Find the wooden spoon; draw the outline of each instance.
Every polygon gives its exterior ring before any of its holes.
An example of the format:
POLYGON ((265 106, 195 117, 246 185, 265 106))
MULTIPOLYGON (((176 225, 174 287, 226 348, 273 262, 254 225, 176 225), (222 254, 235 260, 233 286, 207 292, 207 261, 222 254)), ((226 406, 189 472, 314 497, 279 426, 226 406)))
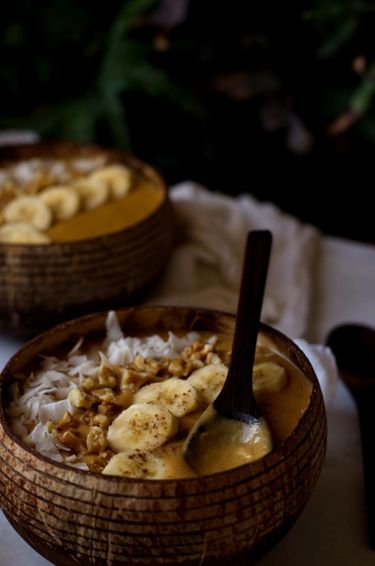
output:
POLYGON ((352 324, 335 327, 328 336, 327 343, 335 355, 340 376, 348 387, 356 403, 359 418, 362 448, 369 539, 371 548, 375 551, 375 457, 374 453, 375 435, 374 421, 375 401, 375 330, 365 326, 352 324))
POLYGON ((207 434, 208 428, 217 426, 217 415, 224 418, 251 424, 260 417, 260 412, 254 397, 252 386, 252 373, 260 318, 271 248, 272 236, 269 231, 252 231, 248 233, 245 254, 236 321, 230 366, 223 388, 213 403, 206 410, 199 419, 191 431, 185 443, 184 450, 185 459, 193 469, 199 473, 200 452, 202 449, 201 434, 207 434))

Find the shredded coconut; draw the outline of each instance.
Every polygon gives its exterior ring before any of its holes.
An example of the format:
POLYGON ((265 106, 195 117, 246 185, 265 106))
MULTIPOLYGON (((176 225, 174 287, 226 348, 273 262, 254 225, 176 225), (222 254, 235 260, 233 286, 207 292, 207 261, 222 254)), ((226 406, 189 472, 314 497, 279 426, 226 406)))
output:
MULTIPOLYGON (((74 461, 74 457, 64 458, 60 453, 67 448, 58 444, 49 431, 48 422, 57 423, 67 411, 73 415, 77 409, 69 401, 68 394, 87 378, 97 376, 103 364, 108 365, 125 366, 133 361, 138 354, 146 358, 156 358, 163 357, 175 359, 181 351, 199 338, 199 333, 191 332, 181 338, 170 332, 166 340, 157 335, 141 338, 124 336, 115 313, 112 311, 107 314, 106 325, 106 337, 100 350, 82 352, 83 340, 82 337, 63 360, 53 356, 42 356, 38 369, 23 380, 18 379, 11 386, 12 401, 6 411, 13 430, 27 445, 36 449, 39 453, 56 461, 64 461, 82 469, 89 469, 84 463, 74 461)), ((210 342, 215 342, 215 336, 210 342)))

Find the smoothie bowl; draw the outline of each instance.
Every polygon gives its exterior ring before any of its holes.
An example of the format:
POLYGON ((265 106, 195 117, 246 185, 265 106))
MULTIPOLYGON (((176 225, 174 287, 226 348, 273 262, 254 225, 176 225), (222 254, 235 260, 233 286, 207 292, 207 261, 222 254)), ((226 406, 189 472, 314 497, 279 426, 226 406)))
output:
POLYGON ((15 529, 41 554, 56 564, 199 564, 252 563, 271 548, 287 531, 298 517, 312 492, 320 473, 326 446, 326 419, 322 396, 314 371, 303 353, 284 335, 265 325, 261 325, 254 369, 254 390, 258 403, 271 431, 271 439, 267 450, 258 452, 256 438, 252 439, 254 450, 244 449, 248 439, 236 439, 224 454, 213 454, 208 447, 207 468, 198 472, 184 460, 184 442, 196 420, 218 393, 225 379, 235 320, 233 315, 198 309, 170 307, 140 307, 86 316, 60 325, 28 342, 9 362, 2 373, 0 395, 0 506, 15 529))
POLYGON ((59 322, 90 312, 132 304, 151 285, 165 265, 172 245, 173 231, 173 215, 164 181, 149 165, 121 152, 96 146, 63 142, 49 142, 0 149, 0 326, 17 335, 31 336, 59 322))

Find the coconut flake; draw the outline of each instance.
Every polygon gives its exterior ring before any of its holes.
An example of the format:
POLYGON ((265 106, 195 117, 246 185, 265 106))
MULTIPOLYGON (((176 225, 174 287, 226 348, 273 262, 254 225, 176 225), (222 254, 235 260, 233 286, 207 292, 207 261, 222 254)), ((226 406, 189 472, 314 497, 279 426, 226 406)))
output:
MULTIPOLYGON (((68 410, 72 415, 76 410, 68 399, 69 391, 80 385, 85 378, 98 375, 101 366, 125 366, 133 362, 134 358, 139 354, 146 358, 176 358, 181 351, 199 338, 199 333, 191 332, 181 338, 170 332, 166 340, 157 335, 142 338, 136 337, 124 337, 115 311, 109 311, 106 321, 106 337, 102 345, 103 350, 93 348, 82 354, 83 337, 76 343, 65 359, 60 359, 54 356, 42 356, 39 369, 28 376, 20 376, 20 381, 11 385, 12 400, 7 410, 13 431, 20 436, 26 444, 34 447, 41 454, 59 462, 63 461, 83 470, 88 470, 87 465, 76 461, 77 457, 73 455, 68 457, 60 455, 63 451, 69 453, 67 447, 61 444, 49 433, 46 425, 47 421, 58 422, 68 410)), ((211 337, 210 344, 215 342, 217 337, 211 337)))
POLYGON ((88 158, 77 158, 72 160, 71 164, 74 169, 82 173, 89 173, 100 167, 104 165, 106 161, 106 156, 102 155, 92 157, 88 158))
POLYGON ((28 435, 22 439, 27 445, 35 448, 42 455, 52 459, 59 462, 63 461, 63 459, 53 440, 53 439, 47 428, 45 424, 38 422, 29 435, 28 435))
POLYGON ((64 399, 59 401, 55 401, 41 405, 38 412, 38 416, 41 422, 45 424, 49 421, 56 423, 62 418, 67 411, 73 414, 74 410, 73 406, 68 399, 64 399))
POLYGON ((107 314, 106 323, 106 331, 107 335, 106 340, 106 344, 110 344, 112 342, 116 342, 123 338, 124 336, 122 331, 117 317, 115 311, 111 311, 107 314))

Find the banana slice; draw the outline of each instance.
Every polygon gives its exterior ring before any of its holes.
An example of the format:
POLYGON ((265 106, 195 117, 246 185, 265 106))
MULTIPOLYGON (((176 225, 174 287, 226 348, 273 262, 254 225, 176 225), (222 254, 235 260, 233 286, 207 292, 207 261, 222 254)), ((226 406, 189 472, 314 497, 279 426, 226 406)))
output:
POLYGON ((50 241, 49 237, 36 229, 31 224, 24 222, 11 222, 0 226, 0 242, 7 243, 34 244, 42 244, 49 243, 50 241))
POLYGON ((138 450, 127 450, 114 455, 103 470, 102 473, 106 475, 114 475, 137 478, 162 479, 166 477, 166 471, 163 459, 151 453, 138 450))
POLYGON ((152 450, 161 446, 176 434, 178 427, 178 420, 164 405, 140 403, 142 404, 134 404, 120 413, 120 414, 112 423, 108 430, 107 439, 109 444, 113 451, 118 452, 135 449, 138 450, 152 450))
POLYGON ((182 417, 198 408, 199 400, 198 392, 191 383, 179 378, 170 378, 165 381, 160 383, 152 383, 143 387, 134 395, 134 403, 158 403, 167 407, 171 413, 177 417, 182 417))
POLYGON ((109 198, 109 189, 107 185, 102 182, 94 181, 88 177, 87 179, 83 179, 74 184, 74 188, 77 192, 85 210, 93 210, 97 208, 106 202, 109 198))
POLYGON ((52 221, 52 214, 47 205, 37 196, 24 195, 15 198, 6 205, 3 210, 3 215, 6 222, 26 222, 30 224, 38 230, 43 231, 49 228, 52 221))
POLYGON ((215 400, 221 389, 225 381, 227 375, 228 369, 224 364, 210 364, 193 372, 187 380, 199 393, 201 397, 206 404, 210 404, 215 400))
POLYGON ((284 367, 273 362, 264 362, 253 365, 253 390, 257 393, 275 393, 280 391, 287 385, 287 374, 284 367))
POLYGON ((90 175, 90 179, 94 182, 104 183, 107 187, 112 198, 118 199, 124 197, 129 191, 131 187, 133 179, 132 171, 129 168, 122 165, 109 165, 96 171, 90 175))
POLYGON ((61 186, 51 186, 39 194, 40 198, 47 206, 51 211, 54 218, 59 221, 66 220, 74 216, 78 211, 80 204, 79 196, 75 190, 69 187, 61 186))

